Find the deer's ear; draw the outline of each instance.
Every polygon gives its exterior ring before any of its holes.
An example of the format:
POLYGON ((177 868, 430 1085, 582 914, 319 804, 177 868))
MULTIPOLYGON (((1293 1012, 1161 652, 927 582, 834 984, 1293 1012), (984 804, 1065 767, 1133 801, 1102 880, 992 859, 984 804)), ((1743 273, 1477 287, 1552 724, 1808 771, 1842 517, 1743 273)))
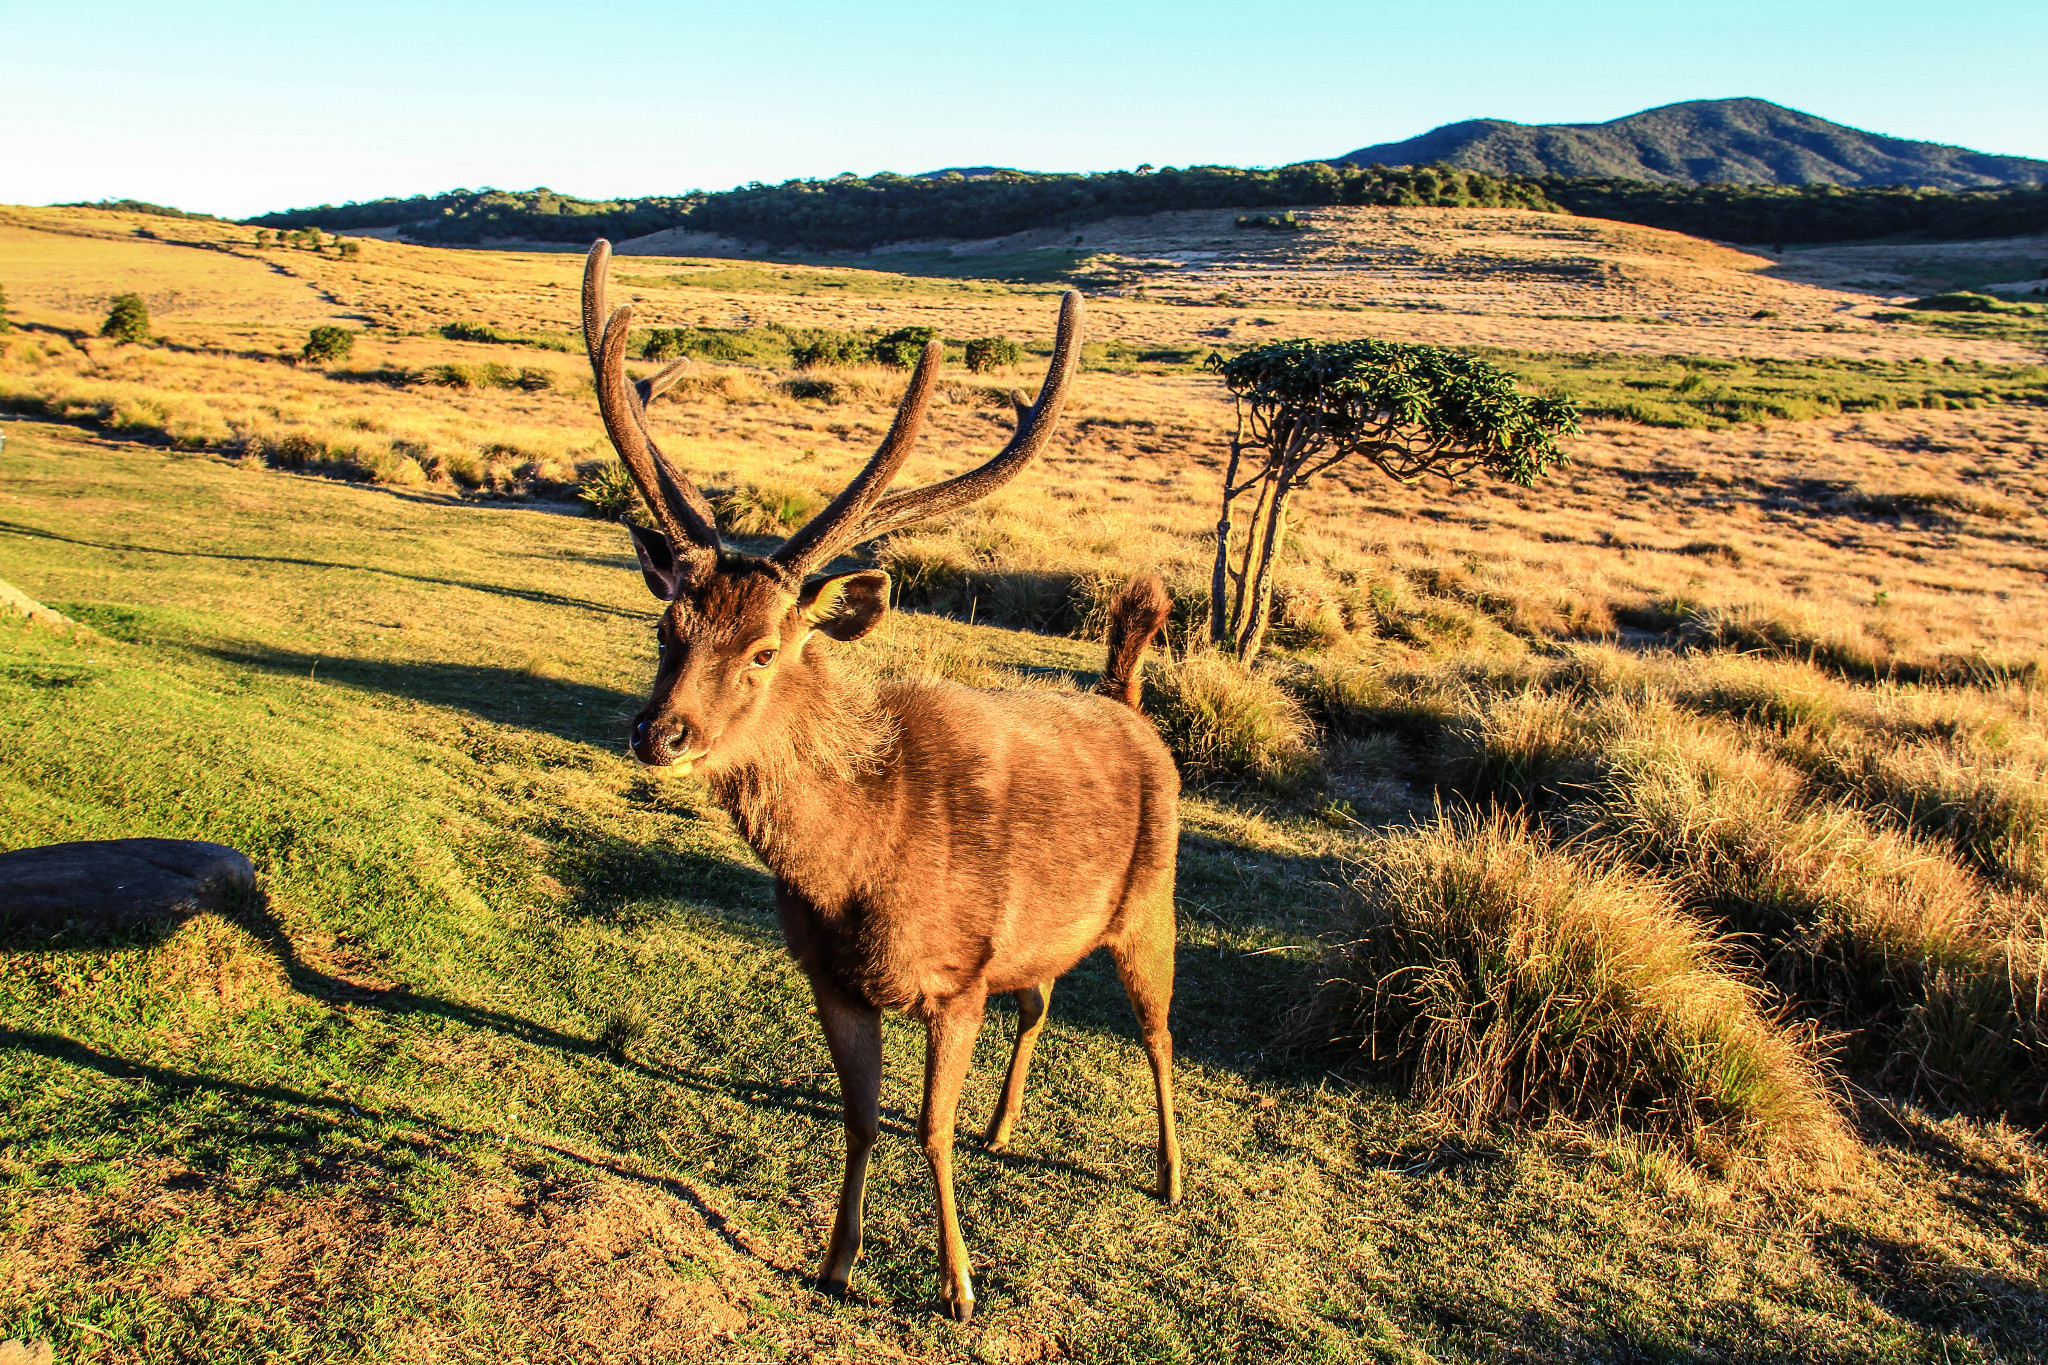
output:
POLYGON ((887 612, 889 579, 886 573, 874 569, 837 575, 823 579, 805 589, 799 600, 806 621, 815 629, 835 640, 848 641, 859 638, 873 628, 887 612))
POLYGON ((660 533, 627 521, 647 587, 654 596, 665 602, 674 600, 682 586, 684 568, 678 561, 668 540, 660 533))

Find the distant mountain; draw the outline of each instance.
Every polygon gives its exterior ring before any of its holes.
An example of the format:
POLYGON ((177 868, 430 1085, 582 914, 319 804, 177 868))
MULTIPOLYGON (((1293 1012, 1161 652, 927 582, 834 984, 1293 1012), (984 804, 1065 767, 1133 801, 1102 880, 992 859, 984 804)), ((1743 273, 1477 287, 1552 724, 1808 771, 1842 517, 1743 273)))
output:
POLYGON ((1336 160, 1358 166, 1443 164, 1500 175, 1592 177, 1689 185, 1716 183, 1781 185, 1906 186, 1956 190, 2048 182, 2048 161, 1987 154, 1951 146, 1871 134, 1756 98, 1679 102, 1602 123, 1532 125, 1485 118, 1446 125, 1406 141, 1361 148, 1336 160))

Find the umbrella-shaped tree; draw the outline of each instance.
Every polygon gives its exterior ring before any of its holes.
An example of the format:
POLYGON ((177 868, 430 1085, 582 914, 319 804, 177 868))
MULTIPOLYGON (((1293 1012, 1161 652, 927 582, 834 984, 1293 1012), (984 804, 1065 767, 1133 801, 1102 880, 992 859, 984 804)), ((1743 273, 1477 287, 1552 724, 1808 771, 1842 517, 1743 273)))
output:
POLYGON ((1401 483, 1435 477, 1456 482, 1479 470, 1524 486, 1568 458, 1556 442, 1578 432, 1577 407, 1571 397, 1532 397, 1519 392, 1513 376, 1490 363, 1440 347, 1366 340, 1327 342, 1295 340, 1270 343, 1213 362, 1237 402, 1237 422, 1225 475, 1212 582, 1211 638, 1249 662, 1261 648, 1271 604, 1273 563, 1284 544, 1291 498, 1319 475, 1352 461, 1368 463, 1401 483), (1256 497, 1240 543, 1232 507, 1247 493, 1256 497))

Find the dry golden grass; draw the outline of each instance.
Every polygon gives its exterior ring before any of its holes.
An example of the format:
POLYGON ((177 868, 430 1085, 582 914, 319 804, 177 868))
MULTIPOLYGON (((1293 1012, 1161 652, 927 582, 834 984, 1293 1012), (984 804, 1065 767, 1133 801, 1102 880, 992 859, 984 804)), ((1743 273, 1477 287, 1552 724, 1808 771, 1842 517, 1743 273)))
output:
POLYGON ((1674 1138, 1710 1166, 1752 1156, 1770 1163, 1838 1163, 1850 1147, 1810 1043, 1770 1020, 1762 994, 1733 971, 1726 951, 1665 885, 1552 848, 1522 824, 1497 816, 1439 820, 1368 843, 1324 969, 1329 975, 1299 1007, 1291 1024, 1297 1038, 1320 1047, 1354 1048, 1377 1067, 1402 1077, 1425 1106, 1469 1137, 1505 1120, 1533 1121, 1548 1115, 1641 1128, 1674 1138))

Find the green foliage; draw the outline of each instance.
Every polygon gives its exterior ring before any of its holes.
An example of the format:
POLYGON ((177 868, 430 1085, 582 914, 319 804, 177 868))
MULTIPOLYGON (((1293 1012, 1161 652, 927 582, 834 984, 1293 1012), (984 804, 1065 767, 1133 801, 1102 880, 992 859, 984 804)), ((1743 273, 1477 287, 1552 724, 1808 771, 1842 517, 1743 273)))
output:
POLYGON ((637 502, 638 492, 626 467, 621 462, 611 461, 600 465, 581 480, 577 495, 600 517, 609 521, 622 520, 637 502))
POLYGON ((1023 354, 1021 346, 1004 335, 970 339, 965 344, 965 364, 971 373, 981 374, 1020 363, 1023 354))
POLYGON ((2019 305, 2007 303, 1989 295, 1968 291, 1953 291, 1920 298, 1906 304, 1907 308, 1923 311, 1975 313, 2001 313, 2024 314, 2026 310, 2019 305))
POLYGON ((130 293, 120 295, 113 299, 110 309, 99 334, 122 344, 146 342, 150 336, 150 323, 146 302, 138 295, 130 293))
POLYGON ((301 355, 302 360, 313 363, 330 363, 344 360, 352 353, 357 333, 344 327, 327 325, 313 328, 310 332, 301 355))
POLYGON ((504 332, 492 326, 466 321, 455 321, 441 325, 438 333, 445 339, 476 343, 524 346, 539 349, 563 352, 577 351, 581 347, 568 336, 504 332))
POLYGON ((791 350, 793 363, 802 368, 857 365, 870 363, 874 356, 874 339, 871 335, 822 328, 808 330, 796 335, 791 350))
POLYGON ((76 202, 59 205, 57 207, 80 207, 177 219, 208 221, 222 221, 215 215, 186 211, 153 203, 131 199, 109 199, 93 202, 76 202))
POLYGON ((1267 214, 1238 217, 1235 221, 1236 227, 1283 232, 1298 232, 1308 230, 1309 224, 1292 211, 1281 214, 1267 214))
POLYGON ((912 326, 893 330, 877 338, 873 344, 872 357, 876 363, 897 368, 910 368, 916 364, 929 344, 940 337, 936 328, 912 326))
POLYGON ((344 259, 358 259, 361 254, 361 245, 359 241, 342 241, 338 247, 338 255, 344 259))
POLYGON ((8 303, 4 287, 0 285, 0 335, 6 335, 12 331, 12 324, 7 315, 8 303))
POLYGON ((1694 186, 1587 177, 1544 177, 1534 182, 1550 198, 1575 214, 1626 221, 1708 237, 1750 243, 1816 243, 1915 234, 1935 239, 1975 239, 2037 234, 2048 230, 2048 189, 2030 187, 1960 192, 1896 187, 1862 188, 1827 185, 1710 184, 1694 186))
POLYGON ((491 362, 478 365, 452 363, 430 366, 418 376, 422 382, 436 386, 460 389, 495 389, 541 391, 554 388, 557 375, 545 369, 516 368, 491 362))
POLYGON ((1212 364, 1246 412, 1256 439, 1283 439, 1300 430, 1320 450, 1362 453, 1395 478, 1459 477, 1478 466, 1500 479, 1526 486, 1564 458, 1556 438, 1578 433, 1578 409, 1570 396, 1529 397, 1519 392, 1512 374, 1484 360, 1441 347, 1362 339, 1336 342, 1288 340, 1255 347, 1212 364))

